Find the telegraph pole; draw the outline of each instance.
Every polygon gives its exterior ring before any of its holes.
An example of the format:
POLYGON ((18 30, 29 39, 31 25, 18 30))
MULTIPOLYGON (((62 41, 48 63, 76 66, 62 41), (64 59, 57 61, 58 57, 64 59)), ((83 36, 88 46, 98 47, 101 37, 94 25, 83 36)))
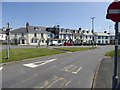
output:
MULTIPOLYGON (((92 33, 94 33, 94 21, 95 17, 90 18, 92 19, 92 33)), ((95 42, 94 38, 95 39, 93 35, 92 39, 93 41, 92 42, 92 46, 94 49, 94 42, 95 44, 94 40, 95 42)))

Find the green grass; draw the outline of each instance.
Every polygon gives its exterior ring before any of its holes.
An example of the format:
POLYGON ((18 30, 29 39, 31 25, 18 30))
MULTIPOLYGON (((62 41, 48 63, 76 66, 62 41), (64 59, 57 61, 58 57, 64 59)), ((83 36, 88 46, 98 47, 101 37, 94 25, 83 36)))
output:
MULTIPOLYGON (((111 52, 106 53, 106 56, 114 57, 114 51, 109 51, 111 52)), ((120 48, 118 51, 118 56, 120 59, 120 48)))
POLYGON ((59 50, 63 50, 72 52, 79 51, 83 51, 93 49, 90 47, 72 47, 70 48, 59 48, 59 50))
POLYGON ((10 52, 10 59, 8 60, 5 59, 5 55, 6 51, 4 49, 2 52, 2 63, 8 62, 17 61, 30 58, 34 58, 44 56, 52 55, 56 54, 63 53, 62 51, 50 49, 44 48, 19 48, 15 49, 11 49, 10 52))

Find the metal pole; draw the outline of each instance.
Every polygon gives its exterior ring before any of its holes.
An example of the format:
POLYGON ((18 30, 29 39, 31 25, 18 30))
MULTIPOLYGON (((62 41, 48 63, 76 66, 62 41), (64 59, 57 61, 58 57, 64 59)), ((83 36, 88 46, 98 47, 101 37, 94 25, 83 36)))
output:
POLYGON ((7 34, 6 38, 7 36, 7 42, 6 53, 6 59, 9 59, 9 36, 7 34))
POLYGON ((118 78, 117 74, 118 70, 117 71, 118 66, 117 68, 118 56, 118 22, 116 22, 115 25, 115 48, 114 61, 114 73, 113 78, 112 89, 115 90, 116 90, 118 83, 118 78))
MULTIPOLYGON (((7 41, 6 54, 6 59, 9 59, 10 55, 9 54, 10 46, 10 42, 9 31, 6 32, 7 41)), ((9 29, 10 29, 9 25, 10 27, 9 23, 7 23, 7 27, 6 30, 9 29)))
MULTIPOLYGON (((92 34, 94 31, 94 21, 95 17, 90 18, 92 19, 92 34)), ((93 39, 92 43, 93 45, 92 46, 94 49, 94 36, 91 38, 93 39)))

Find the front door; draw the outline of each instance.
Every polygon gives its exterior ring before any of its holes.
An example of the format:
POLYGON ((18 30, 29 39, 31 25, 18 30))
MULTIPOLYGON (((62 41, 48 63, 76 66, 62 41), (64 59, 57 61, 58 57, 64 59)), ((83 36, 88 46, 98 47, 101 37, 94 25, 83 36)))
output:
POLYGON ((22 40, 22 44, 25 44, 25 40, 23 38, 22 40))

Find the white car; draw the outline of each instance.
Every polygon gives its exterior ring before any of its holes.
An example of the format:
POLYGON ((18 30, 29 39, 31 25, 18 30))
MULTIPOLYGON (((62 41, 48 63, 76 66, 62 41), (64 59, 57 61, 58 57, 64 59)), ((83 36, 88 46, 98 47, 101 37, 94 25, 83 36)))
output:
POLYGON ((54 40, 50 42, 52 43, 51 44, 52 46, 56 45, 57 46, 61 46, 62 44, 63 43, 59 40, 54 40))

